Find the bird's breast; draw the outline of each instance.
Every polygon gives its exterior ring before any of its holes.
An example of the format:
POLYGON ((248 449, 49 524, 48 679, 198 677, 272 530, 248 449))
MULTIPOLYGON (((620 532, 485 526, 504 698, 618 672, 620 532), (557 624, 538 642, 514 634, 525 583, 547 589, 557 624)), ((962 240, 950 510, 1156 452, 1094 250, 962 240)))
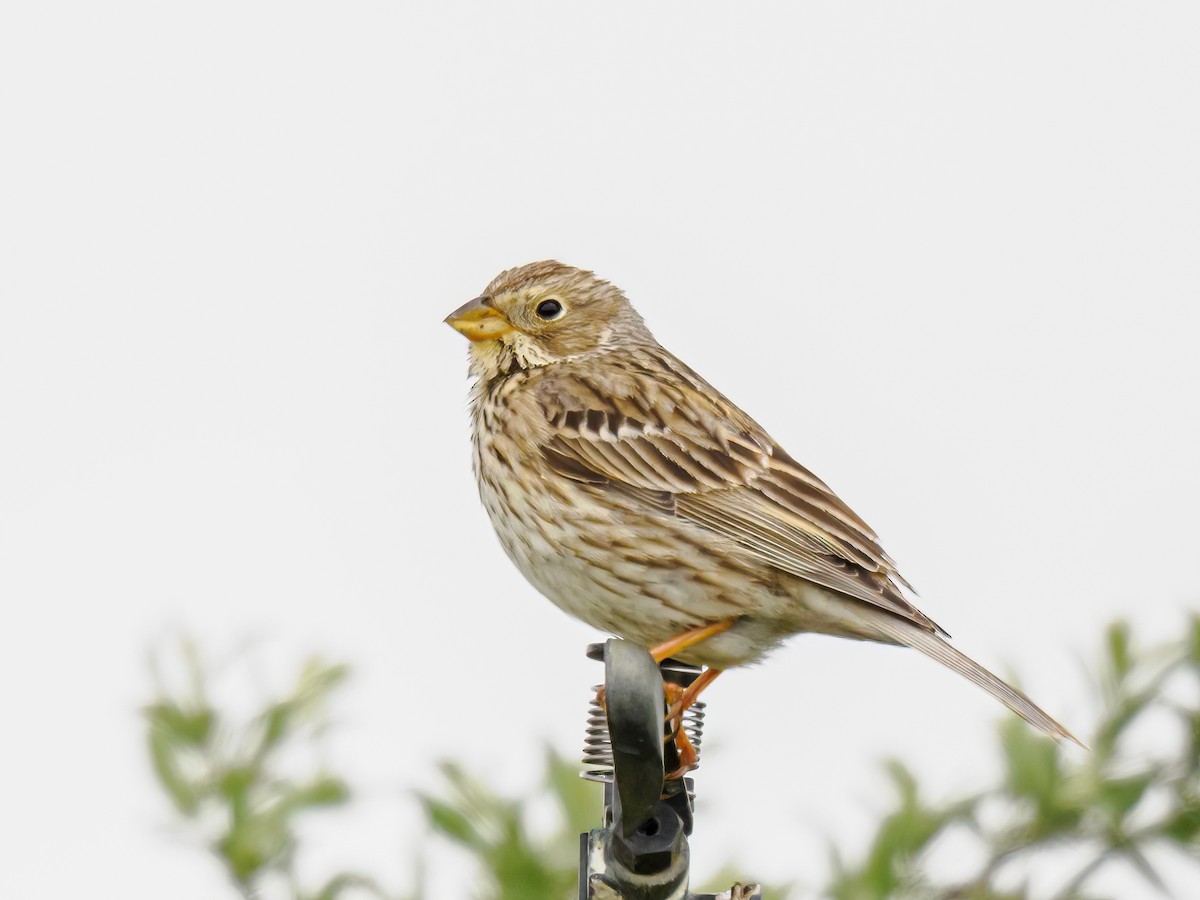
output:
MULTIPOLYGON (((729 548, 722 554, 717 546, 726 543, 697 525, 648 506, 633 495, 574 480, 550 468, 539 451, 549 425, 544 414, 517 392, 477 396, 473 409, 474 464, 480 495, 503 549, 529 582, 564 611, 599 629, 648 645, 659 643, 693 627, 733 617, 760 614, 779 601, 765 585, 763 568, 729 548)), ((730 659, 753 656, 732 636, 723 655, 730 659)))

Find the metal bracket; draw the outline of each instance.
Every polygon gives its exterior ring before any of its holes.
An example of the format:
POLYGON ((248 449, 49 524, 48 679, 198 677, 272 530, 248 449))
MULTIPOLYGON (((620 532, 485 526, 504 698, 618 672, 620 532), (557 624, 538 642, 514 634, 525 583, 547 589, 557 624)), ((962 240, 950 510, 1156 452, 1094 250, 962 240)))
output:
POLYGON ((687 838, 692 826, 691 779, 675 780, 664 786, 664 702, 662 673, 645 648, 617 639, 610 639, 604 646, 605 678, 605 709, 612 754, 613 781, 605 786, 606 827, 581 835, 580 900, 752 900, 762 897, 756 885, 737 885, 721 895, 695 895, 688 893, 690 856, 687 838))

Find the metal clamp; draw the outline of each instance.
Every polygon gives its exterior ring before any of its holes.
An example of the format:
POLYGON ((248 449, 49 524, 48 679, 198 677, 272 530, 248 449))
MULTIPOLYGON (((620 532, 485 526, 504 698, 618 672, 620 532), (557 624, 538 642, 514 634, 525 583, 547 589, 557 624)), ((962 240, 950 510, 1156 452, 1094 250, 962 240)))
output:
MULTIPOLYGON (((692 828, 692 778, 665 780, 665 771, 678 765, 673 742, 667 741, 666 761, 664 756, 664 713, 663 673, 643 647, 612 638, 602 647, 605 666, 605 714, 612 772, 605 785, 605 827, 581 835, 580 900, 753 900, 762 896, 756 885, 737 885, 721 895, 695 895, 688 892, 690 861, 688 838, 692 828)), ((681 665, 668 660, 663 666, 671 672, 672 680, 681 681, 681 665)), ((595 727, 589 730, 589 754, 594 752, 595 727)), ((686 684, 700 672, 682 672, 686 684)))

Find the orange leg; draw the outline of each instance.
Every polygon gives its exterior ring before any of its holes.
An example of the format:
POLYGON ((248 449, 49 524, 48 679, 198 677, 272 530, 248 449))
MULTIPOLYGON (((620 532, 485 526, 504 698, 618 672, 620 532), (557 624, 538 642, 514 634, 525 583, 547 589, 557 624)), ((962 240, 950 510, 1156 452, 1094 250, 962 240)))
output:
MULTIPOLYGON (((730 619, 692 629, 654 647, 650 648, 649 652, 656 663, 662 663, 665 659, 696 645, 707 639, 730 629, 737 619, 730 619)), ((668 705, 673 706, 675 702, 684 701, 676 714, 680 714, 694 703, 698 695, 722 670, 709 668, 683 694, 676 696, 668 696, 668 705)), ((603 710, 605 704, 605 689, 602 685, 597 692, 597 701, 603 710)))
POLYGON ((690 771, 698 766, 698 753, 684 732, 680 730, 675 738, 677 751, 680 763, 677 769, 664 775, 664 782, 683 778, 690 771))
POLYGON ((709 638, 726 631, 734 625, 736 619, 732 618, 709 625, 701 626, 685 632, 650 649, 651 654, 656 663, 660 663, 664 660, 696 645, 709 638))
MULTIPOLYGON (((682 714, 696 702, 699 695, 724 670, 708 668, 686 689, 669 682, 663 685, 667 707, 667 721, 673 722, 672 734, 666 740, 674 740, 680 761, 680 767, 666 776, 669 780, 679 778, 695 767, 698 761, 698 754, 682 726, 682 714)), ((728 630, 737 622, 736 617, 691 629, 650 649, 651 656, 657 664, 710 638, 728 630)), ((597 692, 597 699, 601 708, 605 708, 606 690, 602 685, 597 692)))
POLYGON ((678 685, 668 684, 666 693, 668 706, 667 720, 674 722, 670 739, 674 740, 680 763, 678 768, 665 776, 668 780, 681 778, 698 764, 698 753, 688 737, 683 725, 682 717, 684 712, 695 703, 700 693, 720 675, 723 670, 710 668, 704 671, 690 686, 681 689, 678 685))
MULTIPOLYGON (((668 709, 667 720, 673 723, 671 739, 674 739, 680 762, 680 767, 667 775, 668 779, 679 778, 695 767, 698 761, 698 754, 682 726, 682 715, 696 700, 702 690, 716 678, 722 670, 709 668, 684 690, 669 684, 665 687, 668 709)), ((737 619, 729 619, 692 629, 650 649, 651 657, 658 663, 698 644, 707 639, 730 629, 737 619)))
POLYGON ((719 676, 725 670, 721 669, 709 668, 704 670, 694 682, 682 691, 678 698, 669 710, 669 715, 680 716, 697 701, 699 694, 719 676))
MULTIPOLYGON (((685 688, 670 682, 664 683, 664 693, 667 704, 667 719, 673 719, 678 718, 697 701, 699 694, 725 670, 721 669, 708 668, 703 671, 692 684, 685 688)), ((602 710, 606 708, 606 685, 600 685, 596 692, 596 699, 602 710)))

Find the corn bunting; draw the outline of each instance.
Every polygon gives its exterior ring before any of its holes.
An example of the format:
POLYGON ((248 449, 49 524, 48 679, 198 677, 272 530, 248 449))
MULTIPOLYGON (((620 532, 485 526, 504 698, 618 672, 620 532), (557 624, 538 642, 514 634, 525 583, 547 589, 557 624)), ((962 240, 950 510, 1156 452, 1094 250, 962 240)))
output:
POLYGON ((670 656, 709 668, 682 699, 685 706, 721 669, 756 662, 792 633, 813 632, 912 647, 965 676, 1046 734, 1076 740, 1029 698, 948 644, 945 632, 906 598, 909 588, 870 527, 822 481, 790 457, 757 423, 657 342, 620 290, 592 273, 544 260, 503 272, 479 296, 447 317, 446 322, 470 339, 471 407, 474 468, 482 500, 505 551, 530 583, 562 609, 594 627, 650 648, 657 660, 670 656))

